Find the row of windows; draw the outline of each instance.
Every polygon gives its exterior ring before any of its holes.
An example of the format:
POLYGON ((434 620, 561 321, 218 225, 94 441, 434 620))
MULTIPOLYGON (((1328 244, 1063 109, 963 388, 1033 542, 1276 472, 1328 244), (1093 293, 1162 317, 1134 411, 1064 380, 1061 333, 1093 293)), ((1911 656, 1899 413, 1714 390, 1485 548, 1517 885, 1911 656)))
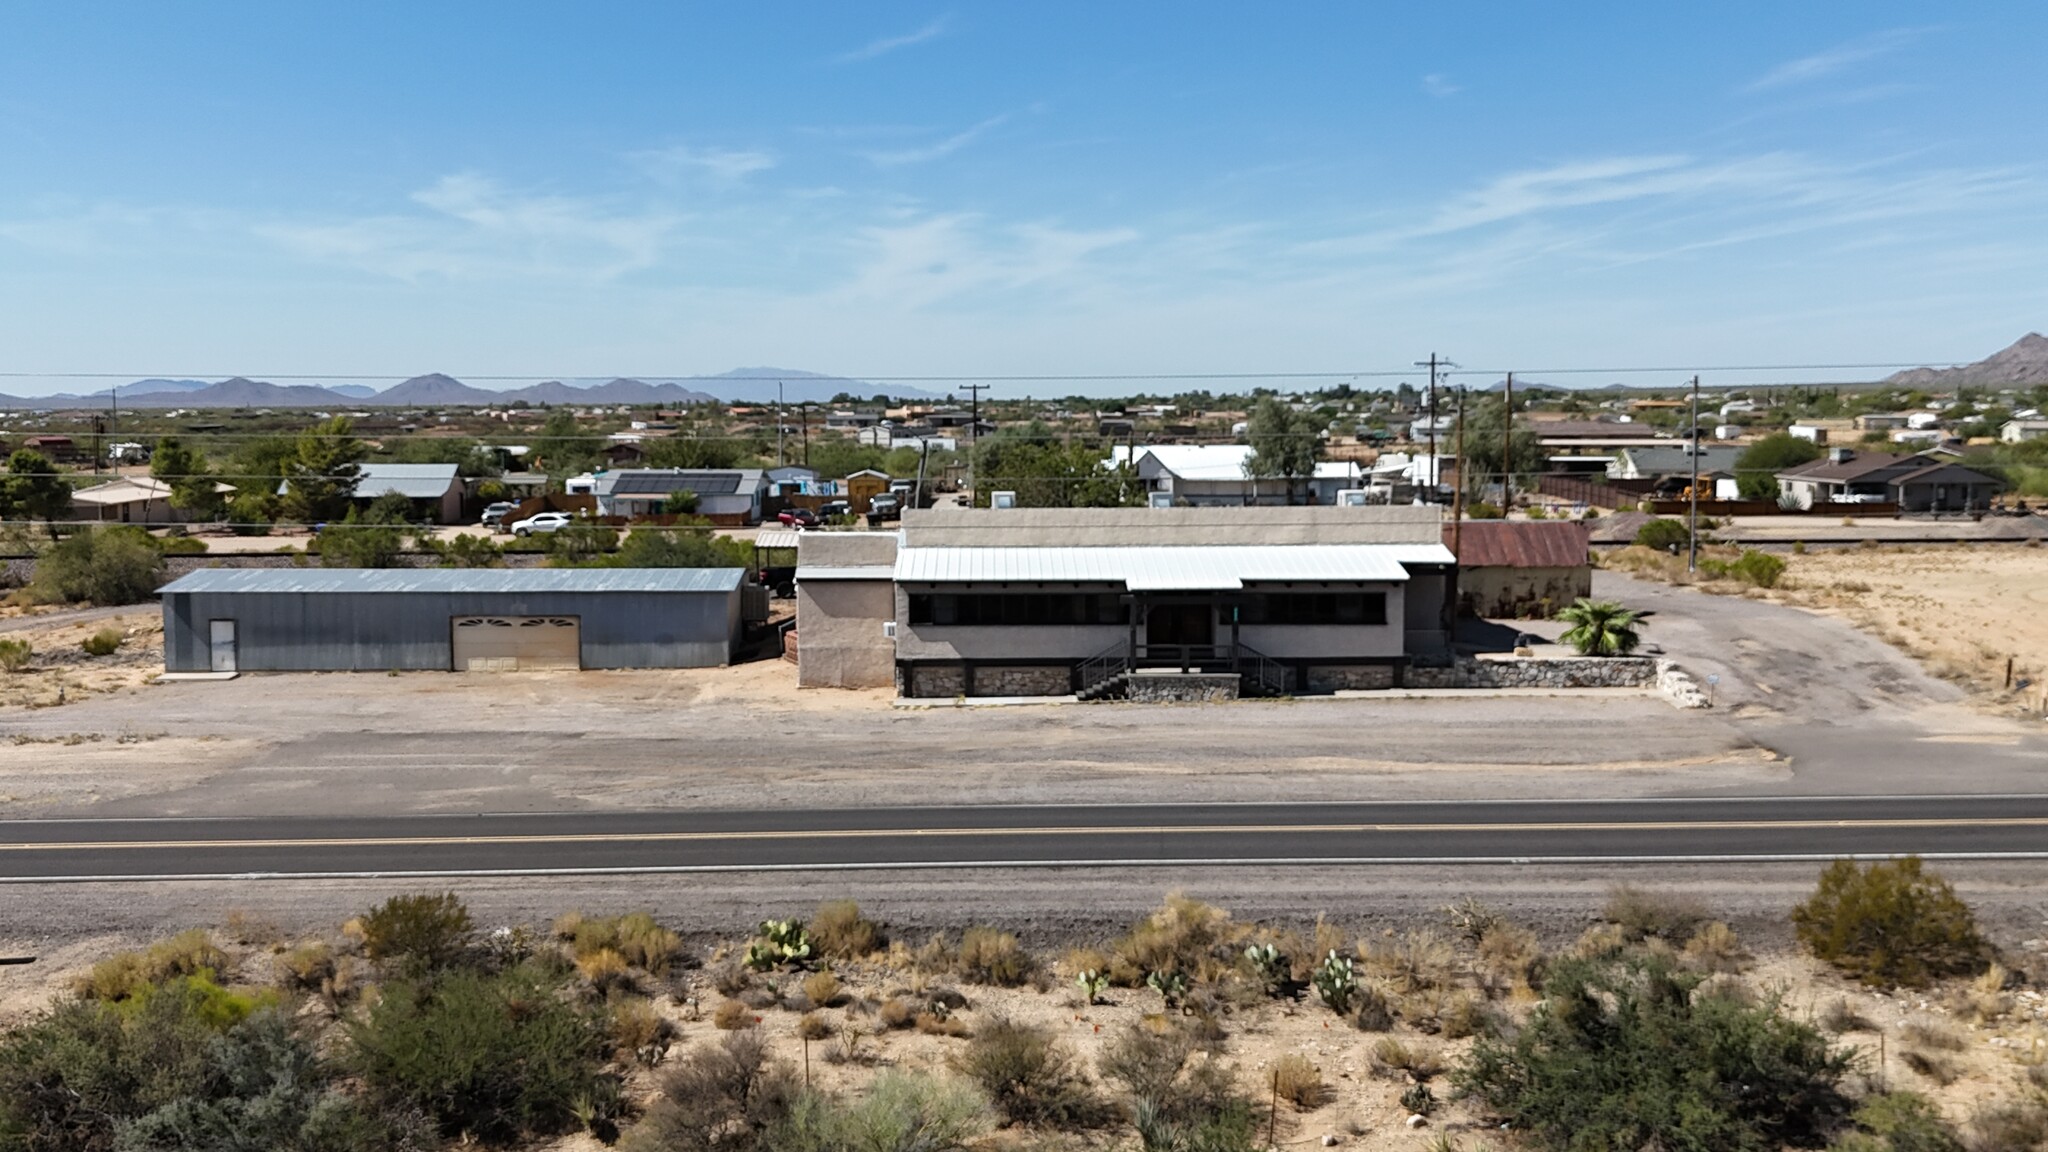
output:
MULTIPOLYGON (((910 594, 909 611, 911 625, 956 626, 1024 625, 1123 625, 1129 622, 1128 609, 1118 594, 1027 593, 1023 594, 938 594, 910 594)), ((1237 620, 1244 625, 1383 625, 1388 622, 1385 592, 1345 592, 1341 593, 1282 593, 1251 595, 1236 603, 1237 620)), ((1220 617, 1227 624, 1232 609, 1226 605, 1220 617)))

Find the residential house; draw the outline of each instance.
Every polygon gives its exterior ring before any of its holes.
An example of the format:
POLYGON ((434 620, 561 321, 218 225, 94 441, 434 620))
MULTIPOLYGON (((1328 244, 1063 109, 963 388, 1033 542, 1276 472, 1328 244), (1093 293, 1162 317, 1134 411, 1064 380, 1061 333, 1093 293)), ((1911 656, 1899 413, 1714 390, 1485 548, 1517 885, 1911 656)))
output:
POLYGON ((625 469, 599 475, 593 489, 599 515, 631 517, 662 514, 671 495, 686 490, 698 496, 695 514, 722 525, 739 526, 760 523, 768 486, 767 473, 760 469, 625 469))
POLYGON ((1413 507, 1058 509, 946 509, 906 510, 900 532, 861 534, 858 546, 821 534, 800 538, 797 580, 800 683, 866 686, 879 681, 885 657, 901 694, 916 697, 1101 694, 1155 670, 1204 672, 1246 691, 1313 692, 1395 686, 1410 663, 1446 660, 1452 556, 1441 540, 1437 510, 1413 507))
POLYGON ((1909 418, 1907 413, 1865 413, 1854 417, 1854 426, 1860 431, 1889 431, 1907 427, 1909 418))
POLYGON ((1905 455, 1861 452, 1841 447, 1831 449, 1826 457, 1777 473, 1781 494, 1803 507, 1830 504, 1896 504, 1902 512, 1984 510, 2003 486, 1999 480, 1928 453, 1905 455))
POLYGON ((2015 444, 2048 437, 2048 419, 2014 419, 2006 422, 2000 427, 1999 438, 2002 442, 2015 444))
MULTIPOLYGON (((1134 470, 1149 493, 1166 495, 1175 505, 1198 506, 1284 505, 1293 503, 1336 504, 1338 491, 1362 487, 1363 473, 1354 461, 1321 461, 1316 464, 1313 476, 1295 479, 1252 476, 1253 449, 1245 445, 1162 445, 1136 448, 1134 470)), ((1133 459, 1132 448, 1116 447, 1109 462, 1112 467, 1133 459)))
MULTIPOLYGON (((455 524, 463 521, 465 487, 456 464, 406 464, 372 461, 359 465, 352 495, 353 502, 360 508, 383 496, 397 494, 411 502, 414 517, 425 522, 455 524)), ((289 491, 289 483, 279 483, 278 494, 289 491)))
POLYGON ((1492 618, 1552 617, 1556 610, 1592 593, 1588 526, 1584 522, 1485 520, 1443 526, 1443 541, 1457 557, 1457 607, 1461 616, 1492 618))
POLYGON ((60 435, 37 435, 24 438, 19 446, 20 449, 37 452, 54 463, 73 463, 83 458, 84 452, 71 437, 60 435))
MULTIPOLYGON (((149 525, 185 522, 190 518, 170 505, 171 486, 166 482, 147 476, 117 478, 109 482, 77 490, 73 494, 74 513, 82 519, 89 518, 98 521, 149 525)), ((216 482, 215 491, 224 494, 236 491, 232 485, 216 482)))
POLYGON ((1659 492, 1678 492, 1690 485, 1695 469, 1703 481, 1701 495, 1721 499, 1735 499, 1736 462, 1743 450, 1740 446, 1721 444, 1703 444, 1696 447, 1687 442, 1679 441, 1656 447, 1631 447, 1620 450, 1608 472, 1610 479, 1655 481, 1659 492))

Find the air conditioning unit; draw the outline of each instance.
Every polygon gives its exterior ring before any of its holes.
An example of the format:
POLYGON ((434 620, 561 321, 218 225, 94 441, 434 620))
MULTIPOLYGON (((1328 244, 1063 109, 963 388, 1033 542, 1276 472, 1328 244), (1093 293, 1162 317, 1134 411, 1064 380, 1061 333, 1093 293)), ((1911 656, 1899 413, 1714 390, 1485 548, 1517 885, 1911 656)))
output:
POLYGON ((991 507, 997 509, 1009 509, 1017 507, 1017 499, 1015 491, 996 491, 991 494, 991 507))
POLYGON ((1153 492, 1148 494, 1148 506, 1152 508, 1171 508, 1173 504, 1173 494, 1169 492, 1153 492))
POLYGON ((1341 506, 1348 506, 1353 507, 1368 505, 1367 493, 1366 489, 1340 489, 1336 495, 1336 505, 1341 506))

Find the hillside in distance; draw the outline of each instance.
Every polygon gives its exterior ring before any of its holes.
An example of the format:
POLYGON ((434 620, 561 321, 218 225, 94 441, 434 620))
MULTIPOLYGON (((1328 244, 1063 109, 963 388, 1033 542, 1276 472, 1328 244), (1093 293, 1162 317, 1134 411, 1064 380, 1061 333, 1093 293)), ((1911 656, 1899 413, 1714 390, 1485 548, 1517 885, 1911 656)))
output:
MULTIPOLYGON (((62 393, 41 397, 0 396, 0 407, 15 409, 118 406, 128 408, 282 408, 349 409, 368 407, 444 408, 501 406, 523 401, 531 405, 684 405, 709 402, 774 403, 780 394, 787 403, 821 403, 843 393, 867 398, 884 390, 871 382, 801 371, 770 368, 742 368, 711 377, 646 380, 631 378, 552 380, 515 388, 493 389, 470 385, 442 372, 413 377, 380 391, 361 385, 278 384, 238 377, 216 383, 194 380, 147 379, 87 394, 62 393)), ((890 395, 916 399, 933 395, 916 389, 889 389, 890 395)))
POLYGON ((1921 367, 1898 372, 1884 379, 1886 384, 1928 390, 1941 390, 1964 385, 2002 386, 2029 386, 2048 384, 2048 337, 2030 332, 2008 347, 1983 360, 1970 364, 1946 368, 1921 367))

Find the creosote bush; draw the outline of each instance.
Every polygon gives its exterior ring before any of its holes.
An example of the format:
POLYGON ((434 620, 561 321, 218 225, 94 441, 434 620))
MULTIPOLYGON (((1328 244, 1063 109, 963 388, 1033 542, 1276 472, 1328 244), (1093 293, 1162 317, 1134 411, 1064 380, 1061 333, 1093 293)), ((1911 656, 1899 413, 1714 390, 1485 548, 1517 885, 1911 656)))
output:
POLYGON ((1016 936, 990 927, 976 926, 969 928, 963 933, 956 960, 957 970, 962 978, 972 983, 1002 987, 1016 987, 1030 979, 1034 967, 1031 956, 1022 949, 1016 936))
POLYGON ((114 628, 104 628, 96 631, 81 642, 81 648, 88 656, 101 657, 112 655, 120 649, 125 641, 125 635, 121 630, 114 628))
POLYGON ((444 968, 459 959, 472 943, 474 927, 466 908, 452 892, 439 895, 395 895, 359 918, 365 953, 373 960, 398 960, 414 971, 444 968))
POLYGON ((1056 1127, 1091 1124, 1101 1108, 1078 1071, 1073 1055, 1048 1029, 999 1017, 986 1021, 956 1060, 956 1068, 978 1084, 988 1095, 996 1110, 1010 1123, 1056 1127))
POLYGON ((1917 856, 1859 866, 1852 860, 1837 860, 1823 871, 1816 892, 1793 911, 1792 920, 1799 939, 1817 958, 1870 985, 1919 987, 1934 979, 1979 973, 1987 967, 1989 949, 1970 910, 1944 878, 1925 872, 1917 856))
POLYGON ((809 935, 818 954, 828 958, 847 960, 861 959, 885 948, 888 943, 878 924, 863 916, 857 903, 850 899, 821 904, 809 926, 809 935))
POLYGON ((227 955, 214 944, 203 929, 191 929, 139 951, 118 954, 98 963, 73 985, 80 997, 108 1001, 126 1000, 173 978, 218 974, 227 967, 227 955))
POLYGON ((783 1152, 788 1145, 775 1141, 775 1133, 786 1122, 799 1097, 800 1084, 789 1065, 769 1058, 765 1040, 757 1031, 731 1032, 715 1044, 701 1045, 676 1060, 660 1081, 660 1096, 620 1144, 624 1152, 783 1152))
POLYGON ((33 660, 33 649, 28 641, 10 638, 0 638, 0 670, 12 673, 24 672, 31 667, 33 660))
POLYGON ((1682 943, 1710 919, 1708 912, 1697 900, 1683 895, 1650 891, 1626 884, 1619 884, 1611 888, 1602 913, 1603 919, 1621 927, 1631 941, 1653 937, 1676 943, 1682 943))

